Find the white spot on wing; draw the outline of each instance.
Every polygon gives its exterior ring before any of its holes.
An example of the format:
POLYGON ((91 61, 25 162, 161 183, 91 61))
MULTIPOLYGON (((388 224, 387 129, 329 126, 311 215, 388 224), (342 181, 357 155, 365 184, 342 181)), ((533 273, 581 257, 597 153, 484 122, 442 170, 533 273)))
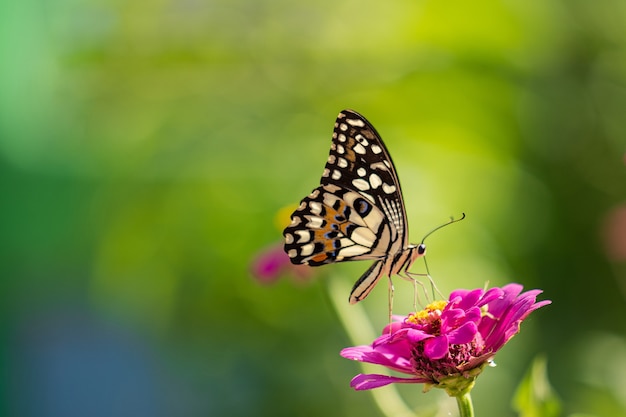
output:
POLYGON ((362 145, 359 143, 360 144, 356 144, 353 148, 354 152, 360 154, 365 154, 366 152, 366 148, 362 145))
POLYGON ((314 201, 312 201, 309 203, 309 207, 312 214, 317 214, 317 215, 321 214, 322 209, 322 205, 318 202, 314 201))
POLYGON ((353 241, 359 245, 370 247, 373 245, 376 240, 376 235, 373 231, 368 228, 364 227, 359 227, 354 230, 350 237, 353 241))
POLYGON ((371 248, 361 246, 359 245, 351 245, 353 246, 346 247, 339 250, 339 255, 343 257, 352 257, 356 256, 361 255, 368 252, 371 248))
POLYGON ((375 144, 373 144, 372 146, 371 144, 371 149, 374 154, 378 154, 382 152, 382 151, 381 147, 375 144))
POLYGON ((362 127, 364 126, 364 122, 362 120, 358 119, 346 119, 345 121, 349 124, 353 126, 362 127))
POLYGON ((298 237, 297 243, 302 243, 307 242, 310 240, 311 236, 310 232, 305 230, 296 230, 295 233, 298 237))
POLYGON ((383 184, 382 187, 383 191, 388 194, 391 194, 395 192, 396 191, 396 187, 393 185, 383 184))
POLYGON ((366 169, 365 169, 361 167, 357 170, 357 174, 362 177, 365 176, 367 172, 366 169))
POLYGON ((328 163, 333 164, 336 162, 336 156, 334 154, 330 154, 328 158, 328 163))
POLYGON ((343 199, 345 202, 351 206, 354 206, 354 201, 358 198, 365 198, 374 204, 375 204, 375 202, 373 198, 370 194, 360 191, 362 192, 356 192, 352 191, 345 194, 344 193, 343 199))
POLYGON ((388 166, 381 162, 376 162, 378 163, 371 164, 370 167, 375 170, 388 171, 388 166))
POLYGON ((337 150, 336 148, 337 153, 342 154, 344 154, 345 150, 343 146, 344 145, 337 145, 337 150))
POLYGON ((323 200, 326 205, 332 207, 336 200, 337 201, 339 198, 337 196, 331 193, 325 193, 324 196, 323 200))
POLYGON ((288 232, 285 236, 285 243, 290 244, 294 242, 294 236, 289 233, 288 232))
POLYGON ((324 219, 320 217, 314 216, 308 216, 308 220, 307 227, 314 229, 320 229, 324 221, 324 219))
POLYGON ((349 128, 348 127, 345 123, 341 123, 339 126, 339 128, 341 131, 345 131, 349 128))
POLYGON ((351 239, 345 238, 343 238, 339 240, 339 247, 348 247, 354 245, 354 243, 351 239))
POLYGON ((360 226, 366 227, 367 225, 364 220, 360 215, 355 212, 352 212, 349 217, 349 220, 350 222, 360 226))
POLYGON ((374 230, 378 229, 379 226, 383 220, 383 214, 380 210, 376 209, 374 209, 364 218, 363 219, 365 223, 369 228, 374 230))
POLYGON ((371 189, 369 183, 365 180, 361 178, 358 178, 354 180, 353 179, 352 183, 357 189, 363 191, 371 189))
POLYGON ((340 171, 335 169, 332 174, 331 178, 335 180, 339 180, 341 177, 341 173, 340 171))
POLYGON ((338 136, 338 140, 341 142, 345 142, 346 141, 346 137, 345 134, 339 134, 338 136))
POLYGON ((300 251, 300 255, 303 256, 307 256, 313 253, 314 248, 314 244, 313 243, 309 243, 307 244, 302 246, 300 251))
POLYGON ((346 168, 348 165, 347 159, 340 157, 338 159, 337 165, 341 168, 346 168))
POLYGON ((381 179, 377 174, 373 173, 372 173, 369 178, 370 184, 373 189, 375 189, 381 185, 382 184, 382 180, 381 179))
POLYGON ((333 193, 341 189, 341 187, 331 184, 325 184, 323 187, 323 189, 327 192, 333 193))

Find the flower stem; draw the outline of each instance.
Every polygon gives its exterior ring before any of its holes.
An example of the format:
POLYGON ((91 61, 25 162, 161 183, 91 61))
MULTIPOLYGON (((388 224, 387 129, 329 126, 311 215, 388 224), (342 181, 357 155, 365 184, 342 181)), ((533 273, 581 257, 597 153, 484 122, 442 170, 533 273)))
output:
POLYGON ((469 392, 456 396, 457 404, 459 409, 459 413, 461 417, 473 417, 474 415, 473 406, 471 396, 469 392))

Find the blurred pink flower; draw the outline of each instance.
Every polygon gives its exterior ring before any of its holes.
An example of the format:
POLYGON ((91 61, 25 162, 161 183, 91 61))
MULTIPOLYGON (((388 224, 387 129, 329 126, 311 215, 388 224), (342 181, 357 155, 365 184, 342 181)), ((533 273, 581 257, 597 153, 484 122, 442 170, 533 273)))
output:
POLYGON ((604 221, 604 229, 603 231, 606 253, 609 259, 613 261, 626 261, 626 205, 621 205, 616 207, 607 214, 604 221))
POLYGON ((251 264, 251 273, 260 283, 267 284, 275 283, 281 276, 287 275, 291 275, 299 280, 307 280, 312 274, 311 268, 305 265, 296 265, 292 264, 288 255, 284 252, 282 243, 270 246, 258 253, 254 258, 251 264))
POLYGON ((394 317, 395 321, 385 327, 383 334, 370 345, 351 347, 342 350, 341 355, 346 358, 364 362, 382 365, 392 370, 411 375, 407 378, 374 374, 358 374, 351 382, 351 386, 357 390, 371 389, 394 383, 427 383, 425 390, 436 387, 445 389, 452 397, 469 392, 485 365, 491 361, 498 350, 519 332, 520 323, 533 311, 552 302, 548 300, 536 302, 536 296, 543 291, 533 290, 521 293, 523 287, 518 284, 510 284, 500 288, 465 290, 457 290, 451 294, 448 301, 435 301, 421 311, 406 317, 394 317))

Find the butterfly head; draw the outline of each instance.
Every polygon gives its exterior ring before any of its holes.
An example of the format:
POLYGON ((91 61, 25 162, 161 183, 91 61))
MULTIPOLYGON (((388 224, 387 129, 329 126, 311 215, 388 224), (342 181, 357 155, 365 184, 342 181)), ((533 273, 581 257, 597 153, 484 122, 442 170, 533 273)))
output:
POLYGON ((415 259, 416 259, 421 256, 424 256, 426 252, 426 245, 423 243, 421 243, 417 245, 409 245, 408 247, 411 251, 411 253, 410 258, 412 263, 415 259))

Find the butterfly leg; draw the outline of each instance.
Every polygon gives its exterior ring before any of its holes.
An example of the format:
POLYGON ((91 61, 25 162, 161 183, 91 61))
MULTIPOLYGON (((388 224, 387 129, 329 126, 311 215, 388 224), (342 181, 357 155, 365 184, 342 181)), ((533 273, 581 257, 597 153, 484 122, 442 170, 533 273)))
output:
POLYGON ((418 284, 421 288, 424 295, 426 300, 428 300, 428 297, 426 289, 424 285, 421 281, 416 278, 417 277, 425 276, 426 274, 411 273, 405 270, 406 271, 402 271, 397 275, 405 280, 410 281, 413 286, 413 303, 414 311, 418 312, 418 304, 422 304, 419 297, 418 284))
POLYGON ((431 285, 432 292, 431 296, 433 300, 438 297, 442 299, 445 298, 435 283, 435 282, 431 275, 427 273, 424 274, 420 273, 413 273, 408 271, 404 271, 408 278, 404 278, 410 280, 417 284, 419 284, 425 296, 426 300, 430 298, 426 289, 423 283, 419 280, 414 277, 427 277, 431 285))
POLYGON ((350 304, 354 304, 364 299, 369 293, 384 273, 384 261, 377 261, 356 281, 351 291, 349 299, 350 304))
MULTIPOLYGON (((445 298, 441 292, 436 285, 432 277, 431 277, 427 262, 426 256, 424 256, 423 259, 425 267, 426 273, 425 275, 427 276, 431 284, 431 287, 433 299, 438 296, 442 299, 444 299, 445 298)), ((465 217, 463 214, 463 218, 465 217)))
MULTIPOLYGON (((394 287, 391 276, 389 276, 388 279, 388 283, 389 287, 388 292, 388 308, 389 324, 391 324, 392 320, 393 308, 394 288, 394 287)), ((391 332, 391 328, 390 326, 390 330, 391 332)))

